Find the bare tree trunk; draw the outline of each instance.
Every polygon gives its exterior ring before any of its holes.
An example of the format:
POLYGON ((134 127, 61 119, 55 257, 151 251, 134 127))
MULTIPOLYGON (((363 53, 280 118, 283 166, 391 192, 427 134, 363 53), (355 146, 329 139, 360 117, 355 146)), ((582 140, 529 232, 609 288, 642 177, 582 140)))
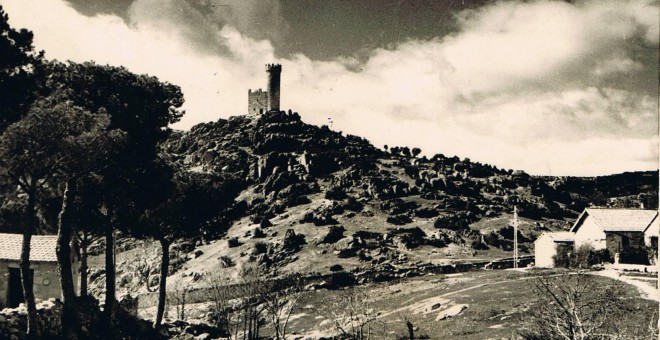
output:
POLYGON ((40 331, 38 321, 38 316, 36 308, 35 297, 33 287, 33 276, 30 270, 30 248, 32 235, 36 227, 36 192, 33 190, 28 192, 28 198, 25 215, 26 219, 26 223, 23 232, 23 236, 20 263, 21 278, 25 300, 28 312, 27 335, 28 339, 36 338, 40 335, 40 331))
POLYGON ((81 254, 80 277, 80 296, 83 297, 88 295, 88 283, 87 272, 88 266, 87 262, 88 258, 88 248, 89 240, 87 231, 83 231, 83 235, 81 243, 81 254))
POLYGON ((412 323, 408 320, 407 322, 406 320, 406 325, 408 330, 409 336, 409 340, 414 340, 414 327, 412 323))
POLYGON ((159 239, 162 248, 161 267, 159 286, 159 295, 158 300, 157 313, 156 318, 153 325, 154 328, 158 328, 161 324, 164 312, 166 300, 166 282, 168 274, 169 266, 169 244, 168 240, 164 237, 159 239))
POLYGON ((105 232, 105 259, 106 281, 106 292, 104 310, 106 321, 108 322, 108 326, 111 326, 114 318, 114 310, 116 290, 116 284, 115 282, 116 276, 114 258, 114 230, 111 222, 108 219, 105 232))
POLYGON ((72 180, 68 180, 65 188, 61 210, 58 219, 58 233, 56 251, 61 286, 64 303, 63 327, 66 335, 75 325, 77 317, 76 298, 72 271, 71 256, 71 241, 72 237, 71 212, 75 189, 75 182, 72 180))

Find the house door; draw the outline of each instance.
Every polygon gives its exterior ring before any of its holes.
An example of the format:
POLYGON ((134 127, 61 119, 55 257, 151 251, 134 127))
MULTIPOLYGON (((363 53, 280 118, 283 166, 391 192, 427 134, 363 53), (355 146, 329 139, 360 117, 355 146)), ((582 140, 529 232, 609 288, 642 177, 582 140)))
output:
MULTIPOLYGON (((24 302, 24 297, 22 285, 21 280, 21 274, 19 268, 9 268, 9 275, 7 295, 7 307, 13 308, 24 302)), ((33 270, 30 270, 32 275, 33 277, 33 270)))
POLYGON ((628 250, 630 246, 630 241, 629 237, 625 236, 622 236, 621 239, 621 247, 620 252, 623 252, 628 250))

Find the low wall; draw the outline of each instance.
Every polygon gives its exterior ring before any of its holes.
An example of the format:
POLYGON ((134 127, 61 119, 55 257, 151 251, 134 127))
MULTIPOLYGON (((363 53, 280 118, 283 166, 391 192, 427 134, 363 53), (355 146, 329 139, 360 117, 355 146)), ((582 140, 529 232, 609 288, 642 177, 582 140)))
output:
MULTIPOLYGON (((22 303, 18 308, 6 308, 0 311, 0 339, 5 339, 16 340, 25 339, 27 327, 27 307, 22 303)), ((62 329, 61 316, 62 316, 63 304, 59 300, 54 298, 37 303, 38 318, 40 327, 42 330, 42 338, 47 338, 61 333, 62 329)))

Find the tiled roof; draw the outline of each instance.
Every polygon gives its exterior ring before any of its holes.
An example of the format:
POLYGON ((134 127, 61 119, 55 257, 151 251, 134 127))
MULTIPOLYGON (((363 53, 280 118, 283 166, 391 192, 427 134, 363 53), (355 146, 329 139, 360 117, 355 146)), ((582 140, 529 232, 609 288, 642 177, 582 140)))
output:
MULTIPOLYGON (((56 245, 57 235, 33 235, 31 240, 30 259, 31 261, 40 262, 57 262, 56 253, 56 245)), ((22 234, 14 234, 0 233, 0 260, 12 260, 19 261, 20 257, 23 237, 22 234)))
POLYGON ((657 214, 657 210, 627 209, 613 209, 587 208, 578 219, 571 231, 577 231, 580 225, 585 218, 589 217, 593 218, 596 224, 605 232, 624 231, 631 231, 644 232, 651 223, 657 214))

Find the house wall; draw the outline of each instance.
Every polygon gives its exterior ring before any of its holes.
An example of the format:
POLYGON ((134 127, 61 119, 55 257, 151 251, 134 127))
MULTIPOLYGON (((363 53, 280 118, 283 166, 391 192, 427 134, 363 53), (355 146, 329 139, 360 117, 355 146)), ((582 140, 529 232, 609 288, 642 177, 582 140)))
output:
MULTIPOLYGON (((34 271, 33 287, 36 299, 43 300, 47 300, 50 298, 61 298, 61 288, 59 280, 59 272, 57 268, 57 263, 53 262, 43 262, 39 263, 32 263, 31 267, 34 271)), ((9 268, 19 268, 19 261, 0 261, 0 308, 4 308, 7 303, 7 299, 9 275, 9 268)), ((77 293, 79 290, 79 267, 75 261, 73 267, 74 285, 77 293)))
POLYGON ((34 264, 34 280, 33 285, 36 299, 46 300, 53 297, 61 297, 61 288, 59 280, 59 275, 56 263, 49 263, 34 264))
POLYGON ((640 232, 608 232, 606 236, 607 248, 611 256, 615 258, 615 254, 620 254, 623 250, 634 251, 645 250, 645 245, 644 234, 640 232))
POLYGON ((604 231, 596 224, 591 216, 587 216, 582 224, 575 234, 575 249, 576 249, 583 245, 588 244, 592 246, 595 250, 604 249, 606 248, 606 235, 604 231))
POLYGON ((645 245, 650 247, 655 246, 657 249, 658 230, 653 224, 645 231, 644 235, 644 239, 645 245))
POLYGON ((543 235, 535 241, 535 267, 550 268, 554 267, 554 262, 553 257, 556 253, 556 245, 553 239, 547 235, 543 235))

